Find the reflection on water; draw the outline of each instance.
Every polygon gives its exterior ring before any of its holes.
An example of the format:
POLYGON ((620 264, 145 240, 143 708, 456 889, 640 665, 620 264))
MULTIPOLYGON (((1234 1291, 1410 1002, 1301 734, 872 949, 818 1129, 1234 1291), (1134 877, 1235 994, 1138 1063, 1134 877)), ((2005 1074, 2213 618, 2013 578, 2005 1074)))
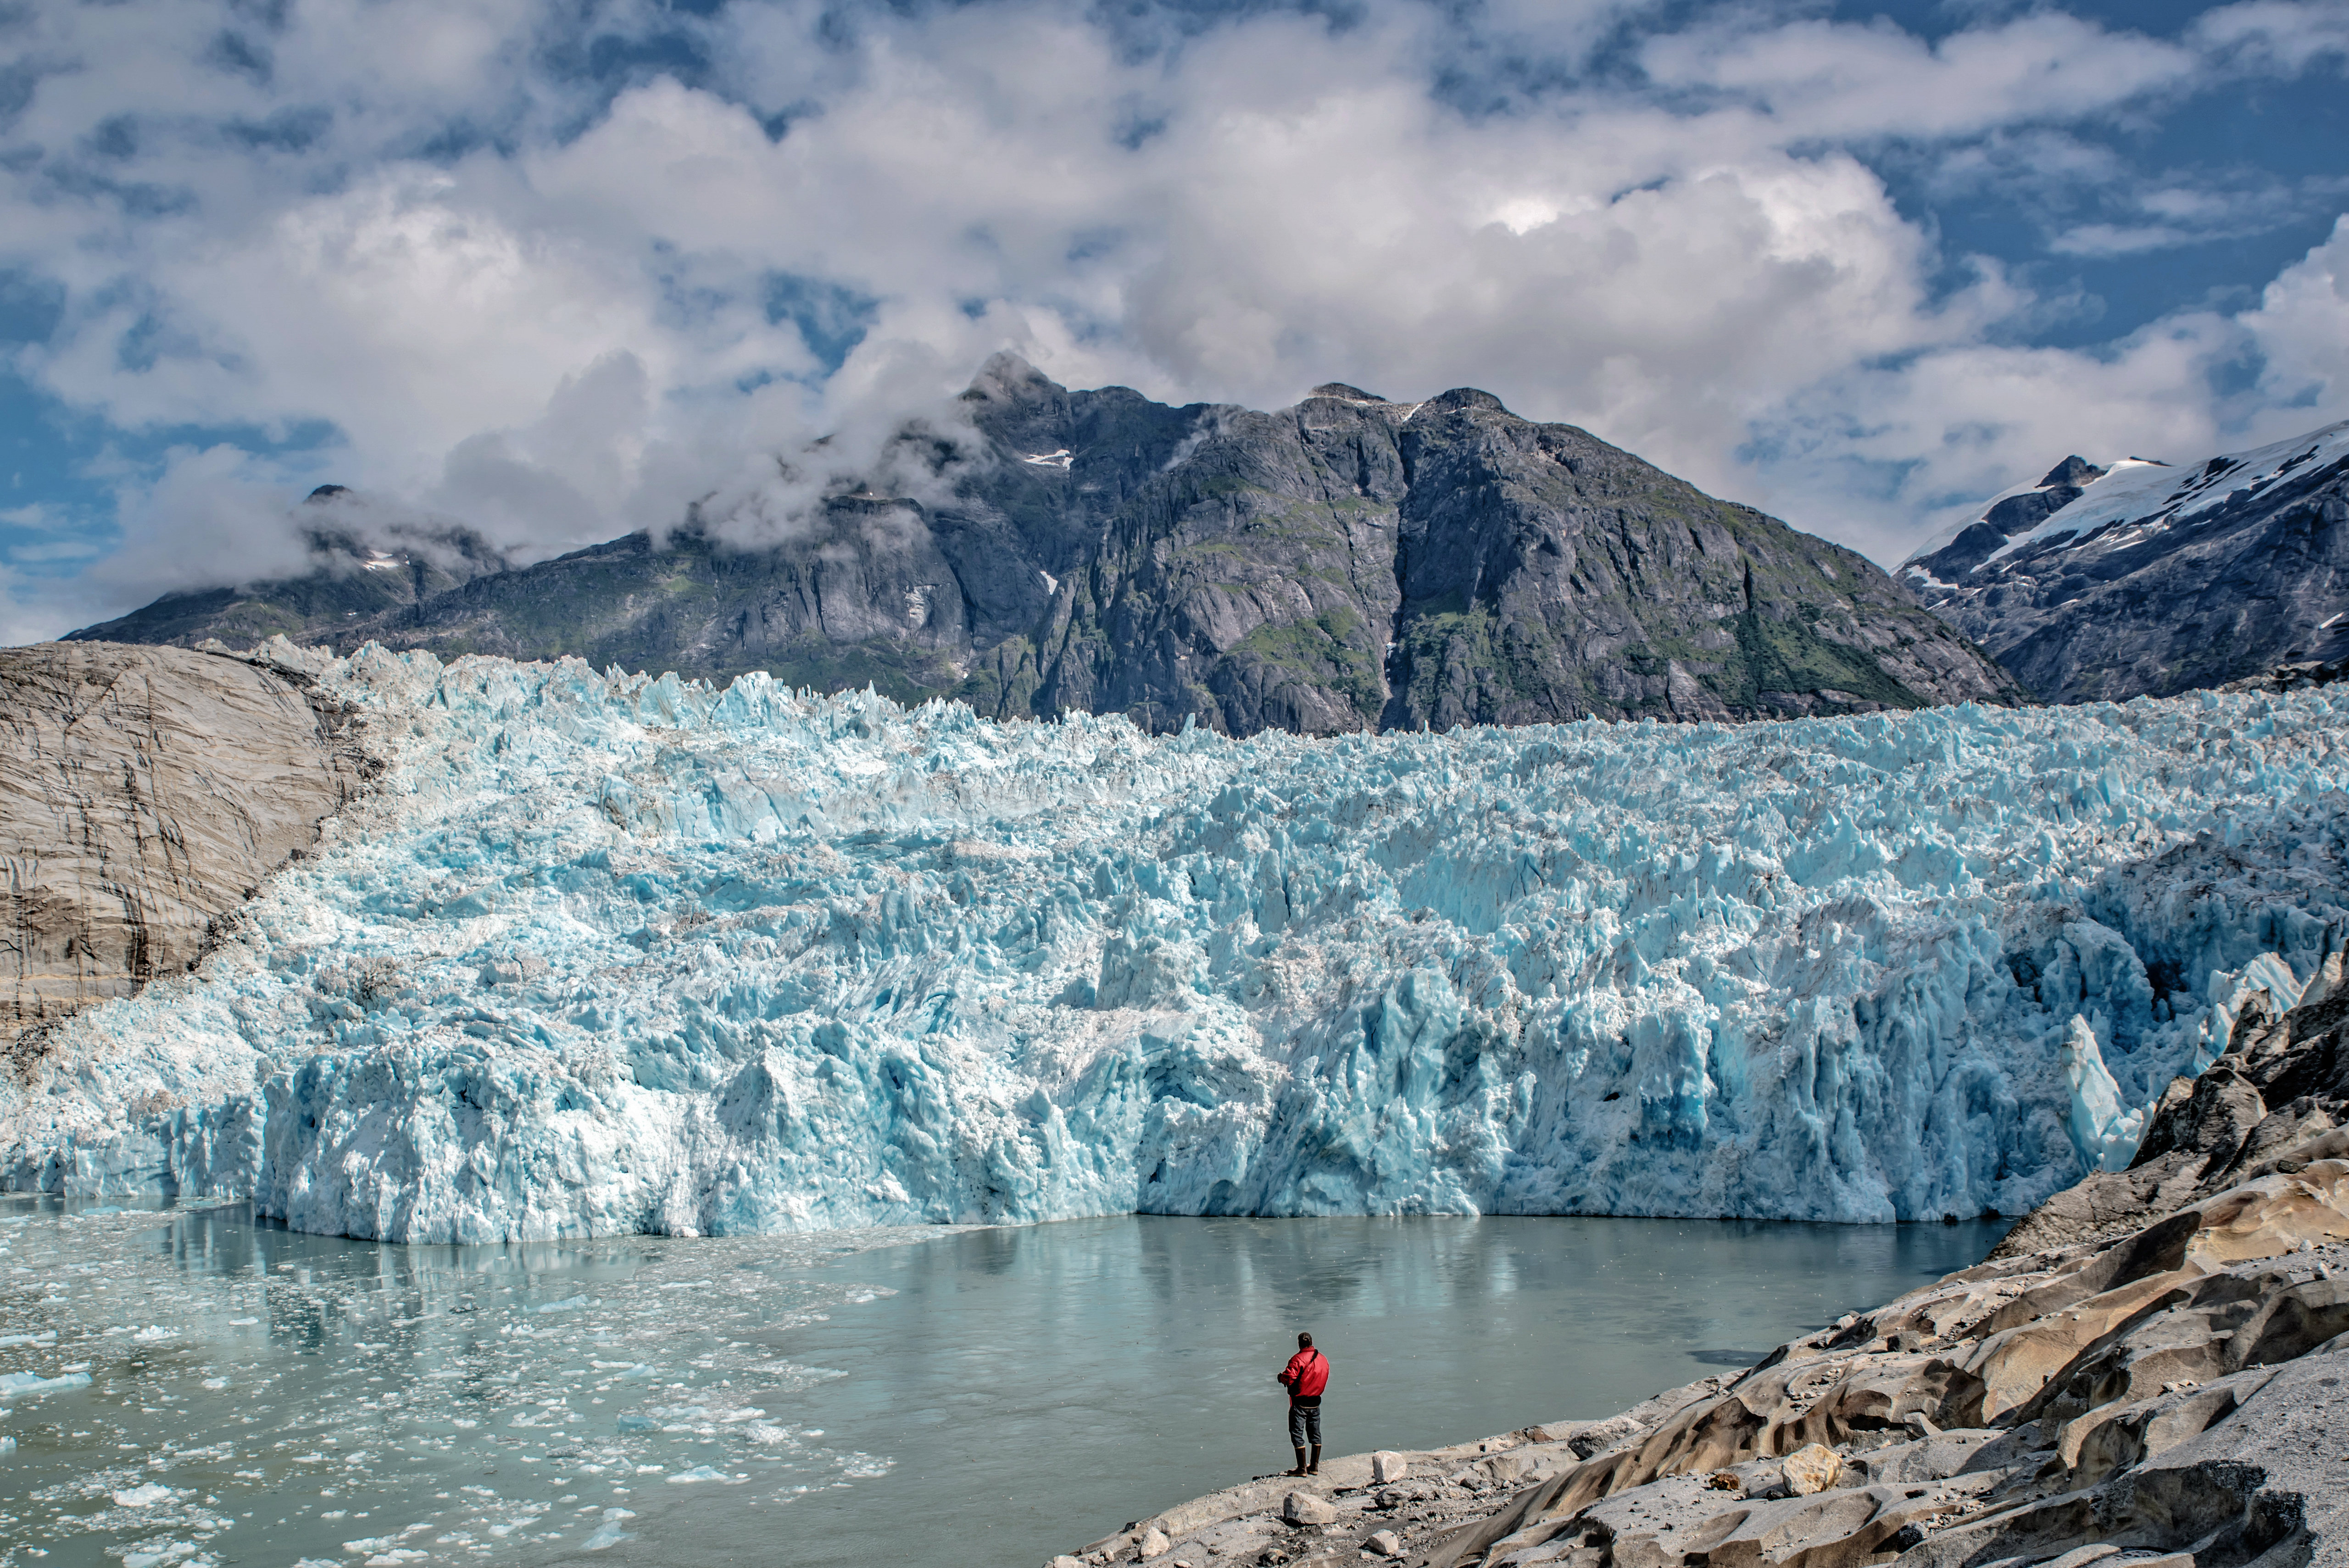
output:
POLYGON ((779 1564, 1031 1563, 1179 1500, 1288 1463, 1275 1372, 1300 1327, 1313 1330, 1335 1366, 1327 1415, 1332 1451, 1434 1446, 1537 1421, 1601 1416, 1982 1256, 1996 1225, 1866 1227, 1635 1220, 1098 1220, 1019 1229, 836 1233, 803 1237, 405 1248, 299 1235, 254 1222, 243 1206, 140 1212, 16 1200, 0 1213, 0 1565, 405 1564, 444 1562, 779 1564))

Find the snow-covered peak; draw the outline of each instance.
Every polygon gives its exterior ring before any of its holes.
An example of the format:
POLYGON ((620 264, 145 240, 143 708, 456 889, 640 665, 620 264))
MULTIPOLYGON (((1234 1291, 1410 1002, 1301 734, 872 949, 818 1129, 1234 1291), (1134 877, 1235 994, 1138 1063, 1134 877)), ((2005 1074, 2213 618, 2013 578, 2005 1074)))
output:
POLYGON ((2089 487, 2080 498, 2050 517, 2025 540, 2012 545, 2086 536, 2112 523, 2136 521, 2151 524, 2194 517, 2239 494, 2252 494, 2304 465, 2324 467, 2349 455, 2349 419, 2288 439, 2249 449, 2219 455, 2194 466, 2173 466, 2141 459, 2128 459, 2089 487))
POLYGON ((1962 573, 1971 569, 1979 550, 1961 562, 1940 562, 1933 559, 1962 536, 1987 524, 1998 536, 2007 537, 2072 499, 2080 489, 2108 471, 2075 454, 2065 458, 2038 480, 2013 485, 1993 496, 1975 514, 1938 530, 1903 563, 1901 573, 1932 582, 1935 568, 1962 573), (2027 511, 2011 504, 2024 497, 2046 497, 2045 500, 2027 511))
POLYGON ((2051 702, 2167 694, 2260 675, 2282 664, 2328 663, 2349 655, 2349 419, 2289 438, 2187 462, 2131 456, 2101 471, 2071 459, 2036 485, 2006 492, 1971 523, 1904 563, 1899 577, 1941 616, 1994 655, 2033 694, 2051 702))

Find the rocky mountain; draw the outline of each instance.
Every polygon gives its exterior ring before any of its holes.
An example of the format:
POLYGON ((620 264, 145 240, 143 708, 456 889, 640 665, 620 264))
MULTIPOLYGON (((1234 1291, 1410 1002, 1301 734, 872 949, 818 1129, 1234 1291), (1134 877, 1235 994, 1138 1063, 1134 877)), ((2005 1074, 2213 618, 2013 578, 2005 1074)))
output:
POLYGON ((1147 727, 1316 733, 1640 716, 1691 719, 1896 708, 2023 696, 2008 675, 1863 557, 1692 487, 1574 427, 1532 423, 1470 388, 1404 404, 1332 383, 1288 410, 1159 405, 1125 387, 1071 392, 1008 355, 989 362, 963 398, 968 431, 907 431, 944 499, 849 487, 787 545, 746 550, 696 517, 664 540, 640 533, 523 569, 449 548, 402 575, 354 547, 299 580, 172 597, 75 638, 248 645, 264 631, 346 649, 363 642, 527 658, 579 654, 596 665, 723 679, 753 668, 823 691, 871 685, 904 701, 950 696, 996 717, 1124 712, 1147 727))
POLYGON ((2349 420, 2289 440, 2179 466, 2134 457, 2100 469, 2074 455, 2037 483, 1999 496, 1976 521, 1927 545, 1898 574, 1945 619, 1988 649, 2039 698, 2063 702, 2163 696, 2251 676, 2283 663, 2335 661, 2349 652, 2349 420))
POLYGON ((0 1030, 19 1030, 60 1019, 94 1002, 132 993, 156 975, 185 971, 205 952, 216 920, 243 903, 277 867, 315 842, 317 822, 344 805, 367 777, 367 766, 338 740, 337 716, 319 710, 287 676, 244 662, 170 648, 53 644, 0 651, 0 865, 7 870, 5 937, 0 941, 0 1030))
POLYGON ((297 511, 294 524, 311 567, 297 577, 174 592, 120 619, 68 634, 67 640, 170 645, 189 647, 210 636, 245 647, 279 634, 330 638, 338 629, 415 607, 484 573, 504 572, 512 563, 486 540, 460 524, 423 522, 409 516, 385 516, 344 486, 324 484, 312 492, 297 511))

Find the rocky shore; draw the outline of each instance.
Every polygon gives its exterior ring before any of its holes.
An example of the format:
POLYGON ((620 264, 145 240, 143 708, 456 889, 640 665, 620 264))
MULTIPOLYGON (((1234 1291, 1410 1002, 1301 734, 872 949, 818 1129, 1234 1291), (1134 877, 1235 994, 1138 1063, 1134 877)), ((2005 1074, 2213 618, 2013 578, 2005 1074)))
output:
POLYGON ((1420 1568, 1829 1568, 1887 1563, 1907 1568, 2229 1568, 2349 1564, 2349 990, 2337 953, 2293 1010, 2280 1017, 2248 1007, 2228 1053, 2200 1078, 2170 1086, 2128 1171, 2094 1175, 2027 1216, 1987 1262, 1783 1346, 1754 1367, 1678 1387, 1604 1421, 1546 1423, 1450 1449, 1340 1458, 1310 1481, 1262 1479, 1166 1511, 1048 1564, 1335 1564, 1394 1560, 1420 1568))

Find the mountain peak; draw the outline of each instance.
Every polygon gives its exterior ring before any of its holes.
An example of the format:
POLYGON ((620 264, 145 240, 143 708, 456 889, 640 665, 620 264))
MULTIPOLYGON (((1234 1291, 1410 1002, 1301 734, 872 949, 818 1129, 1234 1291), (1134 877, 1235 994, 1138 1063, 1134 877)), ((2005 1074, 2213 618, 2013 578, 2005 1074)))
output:
POLYGON ((2036 488, 1998 499, 1973 525, 1903 566, 1903 573, 1944 619, 1981 643, 2044 701, 2069 702, 2166 696, 2257 675, 2282 664, 2332 661, 2349 651, 2349 597, 2342 565, 2349 560, 2349 420, 2261 447, 2177 465, 2131 457, 2100 469, 2070 456, 2036 488))
POLYGON ((1407 411, 1349 384, 1325 383, 1304 418, 1217 405, 1164 406, 1126 387, 1069 390, 1008 351, 981 366, 962 405, 989 452, 910 506, 858 493, 834 500, 816 531, 764 547, 731 547, 690 527, 514 569, 485 550, 460 550, 419 522, 396 530, 355 504, 304 577, 161 603, 81 635, 139 641, 250 640, 291 627, 301 640, 552 657, 717 678, 760 668, 785 684, 835 690, 870 685, 906 703, 953 696, 1000 719, 1119 711, 1149 729, 1344 731, 1652 717, 1710 719, 1856 711, 2015 696, 2008 679, 1872 566, 1761 514, 1712 500, 1582 430, 1519 420, 1490 392, 1458 387, 1407 411))
POLYGON ((993 354, 982 364, 964 397, 982 400, 1015 400, 1059 392, 1061 388, 1019 353, 1007 349, 993 354))
POLYGON ((1309 397, 1325 397, 1354 402, 1386 403, 1393 400, 1344 383, 1330 382, 1316 387, 1308 394, 1309 397))
POLYGON ((1474 387, 1456 387, 1438 394, 1422 405, 1424 409, 1438 413, 1454 410, 1486 409, 1515 418, 1498 397, 1491 393, 1474 387))
POLYGON ((2038 483, 2039 488, 2060 486, 2082 487, 2103 476, 2106 470, 2093 465, 2076 454, 2067 457, 2052 469, 2038 483))

